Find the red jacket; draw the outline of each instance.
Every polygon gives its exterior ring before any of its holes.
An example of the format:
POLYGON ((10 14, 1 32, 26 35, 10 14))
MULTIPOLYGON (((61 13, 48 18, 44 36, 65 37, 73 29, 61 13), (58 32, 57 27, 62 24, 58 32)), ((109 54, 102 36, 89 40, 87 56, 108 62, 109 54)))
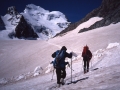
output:
POLYGON ((89 61, 92 57, 92 54, 88 47, 89 46, 85 46, 83 49, 82 55, 83 59, 88 59, 89 61))

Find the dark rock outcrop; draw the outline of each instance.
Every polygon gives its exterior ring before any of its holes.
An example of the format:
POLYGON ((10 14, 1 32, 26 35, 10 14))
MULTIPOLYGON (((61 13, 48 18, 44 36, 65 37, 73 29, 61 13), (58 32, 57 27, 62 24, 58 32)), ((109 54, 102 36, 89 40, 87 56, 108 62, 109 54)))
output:
POLYGON ((92 25, 88 28, 81 29, 79 32, 82 32, 90 30, 101 27, 110 25, 111 23, 115 24, 119 22, 120 22, 120 0, 103 0, 102 4, 98 9, 97 11, 99 11, 97 14, 97 16, 105 18, 103 19, 100 21, 99 21, 92 25))
POLYGON ((0 18, 0 30, 5 30, 6 29, 4 23, 1 18, 1 15, 0 18))
POLYGON ((55 35, 55 37, 59 35, 61 36, 69 31, 70 31, 76 28, 77 27, 77 23, 71 23, 66 29, 55 35))
POLYGON ((77 22, 73 23, 72 23, 64 30, 56 35, 56 36, 64 34, 69 31, 73 30, 78 26, 84 22, 88 21, 89 19, 93 17, 98 16, 97 14, 99 13, 99 8, 96 9, 92 11, 88 14, 85 16, 86 17, 77 22))
POLYGON ((32 38, 37 38, 38 36, 34 31, 30 25, 26 22, 23 16, 22 15, 18 24, 15 29, 16 34, 15 35, 16 37, 21 38, 22 37, 27 38, 31 37, 32 38))
POLYGON ((34 39, 32 38, 37 38, 38 37, 36 33, 34 31, 30 24, 29 25, 25 19, 24 19, 23 15, 19 14, 14 6, 10 6, 12 7, 8 7, 8 14, 9 14, 13 17, 9 19, 11 20, 8 21, 11 21, 11 25, 12 25, 16 26, 15 31, 15 33, 9 34, 9 36, 10 38, 15 35, 15 37, 20 38, 26 38, 26 39, 30 38, 34 39), (15 22, 14 24, 12 23, 15 22))
POLYGON ((7 13, 14 16, 20 14, 16 11, 18 10, 14 7, 16 6, 10 6, 12 7, 8 7, 8 9, 7 13))
POLYGON ((120 0, 103 0, 101 6, 95 9, 86 15, 85 18, 84 18, 77 22, 69 25, 67 28, 58 34, 56 35, 60 35, 65 33, 76 28, 78 26, 84 22, 88 21, 89 19, 93 17, 98 17, 96 16, 101 17, 105 18, 103 19, 102 20, 97 22, 89 27, 90 28, 85 28, 80 30, 79 33, 82 32, 97 28, 109 25, 112 23, 115 23, 113 24, 120 22, 120 0))

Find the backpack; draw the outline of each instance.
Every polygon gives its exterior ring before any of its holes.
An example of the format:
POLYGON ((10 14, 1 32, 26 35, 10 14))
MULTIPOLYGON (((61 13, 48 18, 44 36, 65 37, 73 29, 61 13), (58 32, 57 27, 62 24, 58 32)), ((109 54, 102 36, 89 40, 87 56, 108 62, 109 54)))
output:
POLYGON ((65 56, 65 51, 63 50, 58 51, 60 52, 56 52, 57 54, 53 62, 54 69, 55 68, 61 68, 61 64, 64 56, 65 56))

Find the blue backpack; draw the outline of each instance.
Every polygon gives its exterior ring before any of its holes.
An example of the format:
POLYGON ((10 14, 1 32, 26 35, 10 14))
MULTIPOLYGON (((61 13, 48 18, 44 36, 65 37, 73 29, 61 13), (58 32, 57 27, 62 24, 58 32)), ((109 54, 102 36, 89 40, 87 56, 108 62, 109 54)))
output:
POLYGON ((61 68, 64 62, 63 59, 65 55, 65 51, 63 50, 58 51, 56 52, 56 56, 53 62, 54 69, 55 68, 61 68))

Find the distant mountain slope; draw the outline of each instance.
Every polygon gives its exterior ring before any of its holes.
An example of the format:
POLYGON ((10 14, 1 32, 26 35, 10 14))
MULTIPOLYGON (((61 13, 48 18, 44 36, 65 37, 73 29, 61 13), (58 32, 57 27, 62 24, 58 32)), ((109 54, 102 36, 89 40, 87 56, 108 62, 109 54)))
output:
POLYGON ((103 0, 102 5, 98 8, 91 12, 92 14, 93 12, 93 16, 96 12, 97 13, 96 16, 99 16, 105 18, 103 19, 100 21, 99 21, 92 25, 88 28, 81 29, 79 32, 82 32, 90 30, 101 27, 110 25, 111 23, 115 23, 113 24, 120 22, 120 0, 103 0))
MULTIPOLYGON (((1 16, 2 19, 5 25, 6 29, 7 30, 11 31, 11 35, 10 38, 17 38, 15 37, 22 39, 38 38, 39 39, 46 40, 54 36, 58 33, 65 29, 66 28, 67 28, 70 22, 68 22, 64 14, 58 11, 51 11, 51 12, 33 4, 28 4, 25 9, 24 12, 20 13, 19 14, 14 6, 12 6, 8 8, 8 12, 5 16, 1 16)), ((4 33, 2 32, 3 34, 7 32, 4 31, 4 33)), ((7 37, 10 35, 5 36, 7 37)), ((4 28, 3 30, 5 30, 4 28)))
POLYGON ((27 5, 24 11, 24 13, 20 13, 25 17, 25 20, 32 26, 34 30, 40 38, 44 39, 46 38, 50 38, 54 36, 58 33, 62 31, 64 29, 69 25, 69 22, 67 22, 67 19, 66 19, 64 14, 58 11, 54 11, 50 12, 48 10, 44 10, 44 9, 38 6, 32 5, 34 4, 31 4, 27 5))
MULTIPOLYGON (((105 19, 101 19, 103 20, 97 22, 89 27, 90 28, 85 28, 79 31, 79 32, 83 32, 86 31, 100 27, 106 26, 111 24, 112 23, 116 23, 120 22, 120 0, 103 0, 101 6, 95 9, 86 15, 85 18, 84 18, 79 21, 75 23, 70 24, 66 29, 59 33, 61 34, 65 33, 69 31, 73 30, 78 26, 84 22, 88 21, 90 18, 95 17, 101 17, 105 19)), ((59 35, 58 33, 57 35, 59 35)))

